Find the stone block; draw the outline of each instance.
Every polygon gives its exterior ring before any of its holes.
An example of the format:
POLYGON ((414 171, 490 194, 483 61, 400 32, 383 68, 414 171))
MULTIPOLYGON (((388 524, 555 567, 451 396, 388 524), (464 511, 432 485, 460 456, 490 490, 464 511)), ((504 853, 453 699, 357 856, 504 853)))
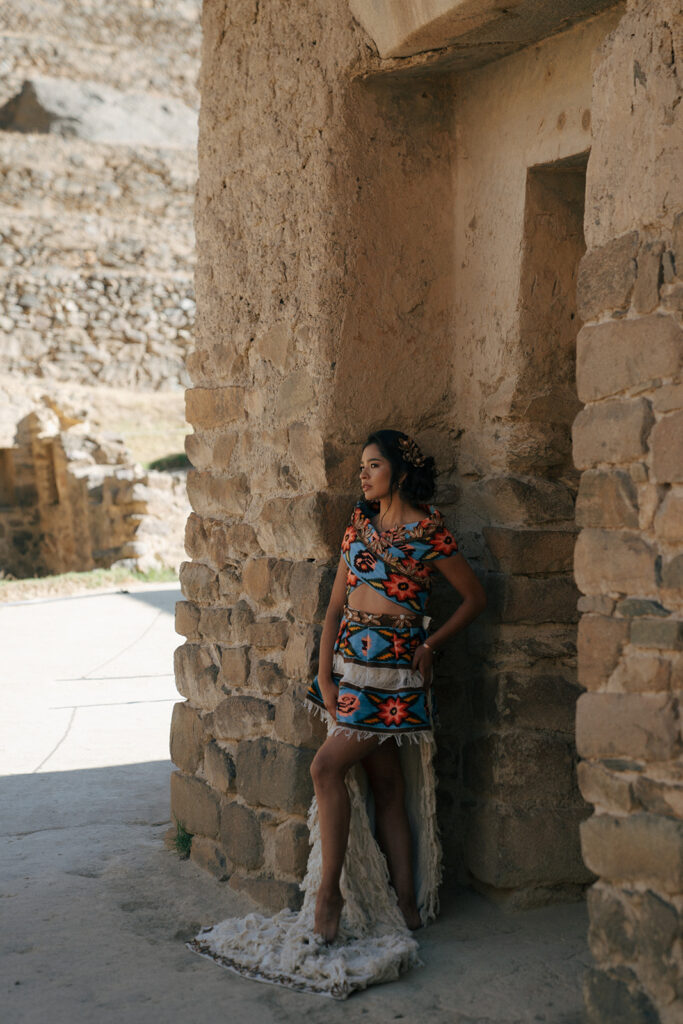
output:
POLYGON ((579 823, 590 811, 590 807, 556 809, 550 806, 528 809, 506 808, 490 802, 472 813, 465 843, 466 866, 475 878, 499 889, 530 885, 576 882, 585 883, 595 879, 582 862, 577 832, 579 823))
POLYGON ((577 389, 579 398, 583 403, 592 402, 634 388, 641 390, 654 385, 658 378, 676 376, 683 357, 683 332, 672 317, 657 314, 633 319, 622 319, 583 327, 577 338, 577 389))
POLYGON ((220 570, 218 574, 218 586, 221 603, 228 605, 239 600, 243 590, 243 586, 240 572, 238 567, 232 564, 220 570))
MULTIPOLYGON (((571 669, 562 669, 559 665, 554 672, 530 672, 527 668, 501 673, 496 680, 495 707, 492 718, 498 723, 525 729, 550 730, 557 733, 574 734, 575 706, 581 691, 571 669)), ((477 691, 483 690, 483 683, 478 683, 477 691)))
POLYGON ((264 503, 258 523, 258 541, 264 551, 272 555, 297 561, 303 559, 312 558, 323 561, 338 554, 338 546, 353 503, 349 497, 320 494, 308 494, 297 497, 270 499, 264 503))
POLYGON ((576 805, 580 800, 575 774, 576 755, 573 738, 545 731, 518 729, 500 734, 492 734, 472 740, 465 745, 463 757, 465 786, 472 791, 512 803, 525 808, 550 804, 557 807, 576 805))
POLYGON ((209 566, 197 561, 180 563, 179 578, 183 594, 190 601, 197 605, 209 605, 215 603, 218 598, 218 577, 215 571, 209 566))
POLYGON ((683 780, 680 775, 676 778, 653 778, 642 772, 635 780, 633 786, 633 792, 636 802, 642 809, 656 814, 683 820, 683 780))
POLYGON ((671 664, 669 660, 648 652, 632 649, 626 653, 617 667, 609 678, 608 687, 610 691, 631 692, 659 692, 669 690, 671 681, 671 664))
POLYGON ((171 813, 184 829, 193 835, 197 834, 214 838, 218 836, 219 820, 219 806, 218 797, 207 784, 199 779, 186 775, 178 771, 171 774, 171 813))
POLYGON ((613 310, 624 311, 629 308, 631 293, 636 281, 638 245, 639 237, 637 231, 631 231, 599 247, 586 252, 579 263, 577 286, 577 307, 579 317, 584 321, 596 319, 604 312, 613 310))
POLYGON ((204 771, 208 784, 214 789, 223 794, 234 792, 236 773, 235 761, 231 752, 222 745, 213 740, 206 747, 204 753, 204 771))
POLYGON ((296 370, 288 375, 282 382, 279 388, 275 404, 275 414, 281 422, 289 422, 306 416, 315 404, 316 392, 314 381, 306 370, 296 370))
POLYGON ((251 687, 267 695, 278 695, 283 692, 288 682, 287 678, 280 668, 276 663, 264 659, 257 661, 253 666, 249 678, 249 682, 251 687))
POLYGON ((264 649, 271 648, 284 649, 286 644, 289 630, 289 623, 285 620, 277 618, 256 620, 249 626, 248 633, 250 643, 255 647, 264 649))
POLYGON ((289 448, 290 456, 307 490, 324 490, 327 486, 327 478, 323 446, 322 435, 320 431, 302 423, 293 423, 289 429, 289 448))
POLYGON ((276 324, 258 338, 254 347, 257 354, 262 358, 270 362, 275 368, 281 372, 285 370, 288 355, 292 342, 292 333, 285 324, 276 324))
POLYGON ((249 670, 248 646, 244 645, 240 647, 221 647, 221 682, 230 688, 242 687, 246 682, 249 670))
POLYGON ((588 891, 587 898, 590 919, 589 942, 593 955, 601 962, 638 961, 640 980, 645 981, 650 992, 656 991, 663 1004, 670 1003, 675 996, 680 973, 676 962, 675 947, 681 921, 677 907, 652 891, 639 892, 626 888, 616 888, 600 881, 588 891))
POLYGON ((650 885, 664 893, 680 893, 683 889, 683 822, 646 812, 637 812, 623 817, 606 814, 594 814, 580 825, 582 851, 585 863, 595 873, 611 882, 632 882, 641 885, 650 885))
POLYGON ((262 557, 249 560, 246 564, 243 571, 244 591, 250 598, 258 602, 263 602, 270 592, 272 571, 277 562, 275 558, 262 557))
POLYGON ((179 702, 174 705, 172 716, 170 735, 170 753, 171 759, 177 767, 189 774, 194 774, 202 760, 204 742, 206 738, 201 719, 196 709, 186 702, 179 702))
POLYGON ((583 529, 579 535, 575 549, 575 578, 579 589, 585 593, 635 593, 648 594, 657 590, 655 567, 656 551, 636 532, 583 529))
POLYGON ((654 1005, 645 992, 638 988, 633 973, 627 972, 633 980, 630 986, 624 978, 615 977, 614 972, 591 966, 586 972, 583 984, 584 1001, 588 1016, 588 1024, 646 1024, 660 1024, 661 1019, 654 1005))
POLYGON ((200 434, 190 434, 185 437, 185 451, 193 467, 202 470, 211 470, 215 472, 222 472, 229 469, 238 437, 236 432, 222 432, 209 438, 200 434))
POLYGON ((650 435, 650 446, 652 454, 652 475, 654 480, 659 483, 674 483, 683 481, 683 410, 663 417, 654 427, 650 435))
POLYGON ((221 740, 240 739, 262 734, 268 731, 268 727, 275 717, 275 705, 254 696, 227 696, 207 718, 206 723, 207 727, 216 738, 221 740))
POLYGON ((186 643, 175 650, 174 655, 175 679, 179 693, 201 709, 213 710, 225 696, 217 684, 218 666, 215 660, 216 656, 211 649, 199 644, 186 643))
POLYGON ((286 821, 278 827, 275 834, 274 855, 275 861, 274 868, 278 875, 293 876, 299 880, 303 878, 306 870, 310 849, 308 828, 304 822, 294 821, 286 821))
POLYGON ((653 406, 656 412, 661 413, 665 413, 680 410, 683 406, 683 382, 681 383, 664 385, 657 388, 652 397, 653 406))
POLYGON ((292 609, 297 619, 302 622, 319 621, 324 618, 334 577, 333 573, 323 567, 307 561, 300 561, 294 565, 289 582, 289 595, 292 609))
POLYGON ((225 851, 234 864, 247 869, 256 869, 262 865, 264 857, 264 849, 260 826, 252 809, 236 801, 223 799, 221 803, 220 824, 220 840, 225 851))
POLYGON ((319 626, 299 628, 292 626, 285 651, 282 666, 285 673, 289 678, 309 679, 311 674, 316 670, 320 639, 322 630, 319 626))
POLYGON ((667 543, 675 544, 683 540, 683 492, 671 490, 665 496, 654 518, 654 528, 658 539, 667 543))
POLYGON ((283 693, 278 700, 275 715, 275 731, 278 738, 284 742, 297 746, 317 749, 326 738, 326 728, 320 719, 309 711, 304 704, 302 699, 291 693, 283 693))
POLYGON ((683 590, 683 555, 679 555, 674 558, 666 561, 662 564, 661 571, 661 585, 663 589, 676 591, 677 593, 683 590))
POLYGON ((661 260, 665 245, 660 241, 649 241, 641 243, 638 251, 637 262, 637 277, 632 296, 632 304, 638 313, 651 313, 659 304, 659 285, 661 269, 661 260))
POLYGON ((572 430, 574 463, 578 469, 590 469, 602 463, 618 464, 631 462, 644 455, 647 450, 647 438, 654 420, 649 402, 643 398, 606 401, 584 407, 573 422, 572 430))
POLYGON ((187 389, 185 393, 185 419, 196 428, 205 429, 212 429, 221 428, 229 423, 241 421, 246 418, 244 388, 236 386, 210 388, 198 387, 187 389))
POLYGON ((210 839, 196 834, 192 840, 190 858, 197 866, 211 874, 220 881, 225 881, 230 877, 231 867, 228 863, 221 847, 214 839, 210 839))
POLYGON ((198 635, 199 615, 199 609, 192 603, 185 601, 180 601, 175 603, 175 632, 185 637, 197 639, 198 635))
POLYGON ((632 622, 630 629, 630 643, 643 647, 658 648, 674 651, 683 650, 683 621, 670 619, 637 619, 632 622))
POLYGON ((231 643, 234 634, 231 609, 215 607, 202 608, 200 612, 199 629, 200 636, 204 639, 218 643, 231 643))
POLYGON ((576 531, 558 530, 520 530, 501 527, 484 527, 483 534, 493 561, 493 567, 508 573, 526 574, 570 572, 573 568, 573 551, 576 538, 576 531))
POLYGON ((244 567, 244 590, 251 599, 265 605, 273 605, 286 600, 289 581, 294 567, 291 561, 265 557, 251 559, 244 567))
POLYGON ((307 813, 313 792, 310 769, 314 751, 299 749, 293 746, 264 738, 244 740, 238 744, 236 761, 238 794, 250 805, 275 808, 303 815, 307 813))
POLYGON ((634 799, 632 790, 633 774, 610 770, 601 762, 582 760, 577 767, 577 777, 580 790, 585 800, 592 804, 600 811, 629 812, 638 806, 634 799))
POLYGON ((233 874, 230 879, 229 885, 236 890, 245 892, 253 899, 264 907, 275 912, 287 908, 291 910, 299 910, 303 901, 303 894, 296 883, 287 882, 267 877, 252 877, 233 874))
POLYGON ((630 618, 641 616, 656 616, 667 617, 670 613, 657 601, 652 599, 640 598, 623 598, 618 601, 615 606, 615 612, 618 616, 630 618))
POLYGON ((187 490, 188 498, 195 512, 207 516, 215 515, 234 516, 243 516, 248 506, 250 494, 246 475, 229 476, 215 475, 208 471, 189 469, 187 476, 187 490))
POLYGON ((637 489, 629 473, 616 469, 611 471, 589 470, 582 473, 576 505, 576 521, 579 526, 601 528, 639 528, 639 522, 637 489))
POLYGON ((562 483, 538 478, 510 476, 491 476, 478 481, 468 491, 467 499, 471 507, 491 523, 509 527, 512 523, 527 528, 534 525, 551 522, 574 521, 574 499, 568 488, 562 483))
POLYGON ((579 595, 575 582, 570 575, 559 575, 545 578, 521 576, 488 577, 488 585, 491 614, 498 616, 502 622, 511 623, 534 622, 574 622, 578 620, 577 603, 579 595))
POLYGON ((584 758, 625 756, 653 760, 665 760, 675 755, 678 745, 678 732, 675 703, 670 694, 614 693, 583 693, 577 702, 576 725, 576 741, 579 755, 584 758))

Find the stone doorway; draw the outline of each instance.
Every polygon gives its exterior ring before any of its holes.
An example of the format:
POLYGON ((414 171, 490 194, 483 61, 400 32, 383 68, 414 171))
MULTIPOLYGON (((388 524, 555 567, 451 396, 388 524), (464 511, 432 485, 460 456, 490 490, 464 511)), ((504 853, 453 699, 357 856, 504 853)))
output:
POLYGON ((576 646, 578 593, 573 576, 573 552, 577 529, 574 512, 580 475, 572 461, 571 426, 581 406, 576 393, 576 337, 580 326, 576 306, 576 282, 579 262, 585 250, 583 226, 587 153, 531 167, 527 171, 520 283, 520 359, 506 398, 509 486, 523 497, 524 512, 505 525, 486 525, 483 531, 492 560, 497 618, 489 650, 485 652, 480 694, 474 697, 474 738, 465 754, 465 782, 476 801, 465 851, 466 865, 474 887, 517 908, 580 898, 593 876, 584 866, 580 851, 579 824, 592 810, 580 795, 576 778, 575 705, 581 691, 577 681, 576 646))

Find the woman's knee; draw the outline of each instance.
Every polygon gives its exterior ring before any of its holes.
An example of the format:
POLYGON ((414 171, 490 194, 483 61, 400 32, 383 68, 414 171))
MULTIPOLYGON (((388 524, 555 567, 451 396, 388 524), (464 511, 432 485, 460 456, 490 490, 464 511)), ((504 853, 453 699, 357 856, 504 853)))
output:
POLYGON ((343 779, 346 773, 346 768, 333 758, 322 748, 320 748, 313 759, 310 768, 310 773, 316 788, 325 786, 343 779))

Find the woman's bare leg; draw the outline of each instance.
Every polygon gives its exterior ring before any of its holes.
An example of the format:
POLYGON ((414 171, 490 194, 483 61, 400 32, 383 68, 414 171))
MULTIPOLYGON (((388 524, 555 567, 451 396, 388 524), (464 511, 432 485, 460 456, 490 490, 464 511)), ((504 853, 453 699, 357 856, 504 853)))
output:
POLYGON ((378 739, 361 740, 354 736, 349 739, 340 733, 327 738, 316 754, 311 765, 311 773, 317 798, 322 850, 322 876, 316 904, 315 921, 315 931, 327 941, 332 941, 336 937, 343 902, 339 886, 339 882, 348 840, 350 813, 350 803, 345 781, 346 774, 353 765, 367 757, 379 744, 378 739))
POLYGON ((398 904, 408 927, 413 930, 422 926, 415 898, 413 872, 412 837, 405 807, 405 787, 397 744, 392 741, 386 741, 362 761, 375 797, 376 838, 386 857, 392 883, 396 892, 398 904))

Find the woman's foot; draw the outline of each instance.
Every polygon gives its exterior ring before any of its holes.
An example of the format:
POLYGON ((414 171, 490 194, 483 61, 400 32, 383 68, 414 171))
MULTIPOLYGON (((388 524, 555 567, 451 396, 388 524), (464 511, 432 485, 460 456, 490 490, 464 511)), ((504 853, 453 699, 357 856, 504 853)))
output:
POLYGON ((318 893, 316 904, 314 930, 322 937, 324 941, 330 943, 336 938, 343 904, 343 899, 339 890, 329 892, 323 891, 322 886, 318 893))
POLYGON ((414 899, 410 901, 403 901, 398 898, 398 904, 407 926, 409 930, 416 930, 423 926, 418 909, 414 899))

